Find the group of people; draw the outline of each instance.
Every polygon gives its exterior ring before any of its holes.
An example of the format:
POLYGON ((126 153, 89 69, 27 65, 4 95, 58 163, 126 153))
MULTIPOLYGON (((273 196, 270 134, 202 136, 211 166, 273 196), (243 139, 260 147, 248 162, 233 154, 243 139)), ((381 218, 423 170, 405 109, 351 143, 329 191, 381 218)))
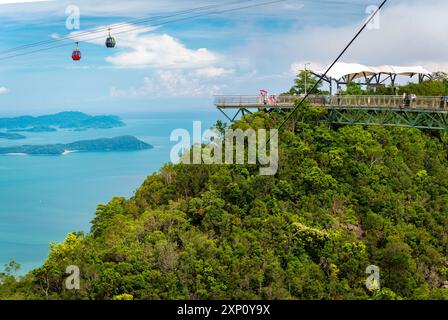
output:
MULTIPOLYGON (((403 95, 403 106, 406 107, 415 107, 415 104, 417 100, 417 95, 413 94, 409 94, 406 92, 404 92, 403 95)), ((446 109, 447 107, 448 109, 448 95, 444 95, 446 96, 441 97, 440 104, 440 108, 446 109)))
POLYGON ((264 90, 260 90, 260 97, 264 105, 276 105, 277 101, 277 96, 275 95, 270 95, 269 96, 268 91, 264 90))

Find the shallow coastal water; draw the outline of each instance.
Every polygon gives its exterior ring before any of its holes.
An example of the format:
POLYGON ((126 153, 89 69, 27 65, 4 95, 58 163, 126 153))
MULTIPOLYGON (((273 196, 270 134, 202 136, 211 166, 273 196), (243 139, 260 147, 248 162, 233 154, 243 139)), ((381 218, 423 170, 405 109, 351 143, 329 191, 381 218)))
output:
POLYGON ((46 156, 6 155, 0 156, 0 267, 12 257, 22 265, 22 273, 41 265, 46 258, 51 241, 61 242, 68 233, 74 231, 88 231, 97 205, 108 201, 115 196, 130 197, 148 175, 156 171, 165 163, 169 162, 170 150, 175 143, 169 140, 172 129, 183 128, 192 131, 192 120, 202 120, 203 130, 207 129, 218 119, 223 119, 216 111, 202 114, 178 114, 172 113, 147 115, 138 119, 123 117, 126 127, 103 130, 44 132, 46 133, 26 133, 27 140, 14 141, 0 140, 0 146, 31 144, 68 143, 73 141, 125 135, 132 135, 154 146, 154 149, 135 152, 91 153, 72 153, 61 156, 46 156))

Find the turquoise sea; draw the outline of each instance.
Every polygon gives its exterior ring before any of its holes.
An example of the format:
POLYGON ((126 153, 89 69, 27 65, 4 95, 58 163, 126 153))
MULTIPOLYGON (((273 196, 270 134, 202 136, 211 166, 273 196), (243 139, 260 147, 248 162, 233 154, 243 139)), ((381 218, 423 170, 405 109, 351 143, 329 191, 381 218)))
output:
POLYGON ((173 129, 182 128, 192 131, 193 120, 202 120, 203 130, 207 129, 218 119, 225 119, 217 112, 183 114, 179 113, 151 114, 137 117, 122 116, 125 127, 103 130, 90 130, 81 132, 63 131, 44 133, 25 133, 27 140, 14 141, 0 140, 0 146, 35 144, 66 143, 81 140, 124 135, 133 135, 144 141, 153 145, 154 149, 136 152, 98 153, 73 153, 62 156, 44 156, 6 155, 0 156, 0 269, 11 257, 22 265, 22 274, 42 264, 47 256, 50 241, 61 242, 70 231, 88 231, 97 205, 108 202, 112 197, 119 196, 130 197, 147 176, 158 170, 163 164, 169 162, 170 151, 175 142, 170 142, 170 135, 173 129))

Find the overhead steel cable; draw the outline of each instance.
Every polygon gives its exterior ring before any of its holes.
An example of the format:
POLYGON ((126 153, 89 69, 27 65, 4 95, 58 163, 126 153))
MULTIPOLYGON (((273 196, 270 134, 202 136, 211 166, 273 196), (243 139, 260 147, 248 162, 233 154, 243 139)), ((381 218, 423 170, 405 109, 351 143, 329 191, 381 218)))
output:
POLYGON ((388 0, 384 0, 381 4, 366 21, 361 28, 346 46, 333 62, 327 69, 324 74, 321 75, 318 80, 315 84, 302 99, 281 124, 278 128, 277 132, 272 135, 266 142, 266 145, 268 145, 272 138, 276 136, 278 133, 291 118, 303 104, 305 100, 309 97, 310 93, 313 92, 327 75, 328 73, 333 67, 340 59, 351 46, 354 42, 359 36, 367 27, 378 13, 384 6, 388 0))
MULTIPOLYGON (((240 7, 218 11, 204 13, 192 16, 177 19, 150 25, 144 27, 155 27, 183 21, 211 15, 215 15, 247 9, 259 7, 277 3, 283 2, 288 0, 276 0, 272 1, 240 7)), ((72 42, 67 44, 62 44, 29 51, 0 58, 0 61, 11 59, 17 57, 24 56, 36 53, 72 45, 72 42)), ((138 27, 134 28, 115 33, 115 35, 122 34, 142 29, 143 27, 138 27)), ((104 38, 103 35, 95 37, 91 38, 82 40, 77 40, 77 42, 86 42, 104 38)))
POLYGON ((92 34, 110 30, 115 30, 120 29, 126 27, 131 24, 134 25, 144 24, 149 22, 172 18, 178 16, 189 14, 206 10, 213 9, 246 3, 256 1, 254 0, 237 0, 239 1, 234 1, 218 4, 203 6, 176 12, 171 14, 146 18, 142 18, 131 20, 110 26, 96 29, 83 31, 73 35, 55 39, 45 40, 12 48, 0 51, 0 54, 10 53, 27 49, 39 46, 48 45, 54 43, 63 41, 72 40, 80 36, 92 34))
MULTIPOLYGON (((0 54, 7 54, 39 46, 47 45, 58 42, 72 40, 76 37, 85 35, 89 35, 93 33, 106 32, 110 29, 113 30, 122 28, 132 24, 136 25, 170 18, 195 12, 238 4, 255 1, 257 0, 239 0, 230 2, 218 4, 203 6, 185 10, 176 12, 168 15, 162 15, 146 18, 142 18, 130 20, 120 23, 96 29, 83 31, 76 34, 59 38, 41 41, 3 50, 0 51, 0 54)), ((348 4, 351 3, 343 0, 301 0, 304 2, 311 2, 313 3, 320 2, 325 5, 334 4, 348 4)))

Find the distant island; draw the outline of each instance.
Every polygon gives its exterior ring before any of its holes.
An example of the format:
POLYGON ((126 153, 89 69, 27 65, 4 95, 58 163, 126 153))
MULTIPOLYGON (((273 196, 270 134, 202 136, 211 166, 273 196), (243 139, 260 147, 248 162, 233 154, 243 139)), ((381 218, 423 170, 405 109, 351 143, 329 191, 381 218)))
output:
POLYGON ((79 141, 67 144, 30 145, 6 147, 0 148, 0 154, 15 154, 38 155, 61 155, 73 152, 112 152, 135 151, 151 149, 154 147, 132 136, 119 136, 121 137, 107 138, 103 138, 92 140, 79 141))
POLYGON ((26 137, 20 134, 14 133, 4 133, 0 132, 0 139, 13 140, 19 140, 26 139, 26 137))
POLYGON ((54 132, 58 130, 53 127, 47 126, 37 126, 33 127, 24 129, 8 129, 8 132, 35 132, 33 133, 40 132, 54 132))
POLYGON ((51 115, 44 115, 35 117, 31 116, 23 116, 11 118, 0 118, 0 129, 6 129, 10 132, 45 132, 54 131, 58 128, 63 129, 70 129, 78 131, 83 131, 89 129, 107 129, 125 126, 123 122, 119 117, 111 115, 105 115, 93 116, 80 112, 71 111, 67 112, 63 112, 51 115))

